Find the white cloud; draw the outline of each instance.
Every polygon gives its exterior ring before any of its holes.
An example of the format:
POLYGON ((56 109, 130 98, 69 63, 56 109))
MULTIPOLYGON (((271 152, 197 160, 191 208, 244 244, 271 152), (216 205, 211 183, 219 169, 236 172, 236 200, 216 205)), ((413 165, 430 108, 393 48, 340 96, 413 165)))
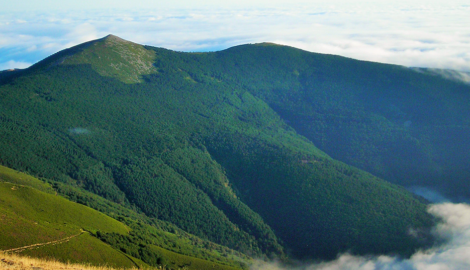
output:
POLYGON ((435 235, 441 239, 446 240, 445 244, 426 250, 417 252, 408 259, 401 259, 396 257, 384 256, 367 257, 355 256, 348 254, 341 255, 335 261, 299 266, 284 266, 276 262, 266 262, 258 261, 250 268, 253 270, 357 270, 400 270, 404 269, 423 270, 455 270, 470 269, 470 206, 466 204, 460 204, 445 203, 432 205, 428 211, 435 216, 442 219, 441 223, 437 225, 434 231, 435 235))
POLYGON ((3 63, 0 63, 0 71, 13 69, 17 68, 18 69, 28 68, 27 67, 31 66, 31 63, 25 62, 18 61, 20 62, 18 62, 16 61, 11 60, 3 63))
POLYGON ((451 79, 456 80, 461 82, 470 83, 470 72, 462 72, 450 70, 434 69, 430 69, 429 72, 433 73, 433 74, 441 76, 447 79, 451 79))
POLYGON ((103 37, 99 35, 95 27, 90 23, 83 23, 73 28, 70 32, 65 35, 66 38, 69 42, 64 46, 68 47, 96 39, 103 37))
MULTIPOLYGON (((182 51, 210 51, 224 49, 234 45, 267 41, 288 45, 315 52, 341 55, 358 59, 406 65, 439 68, 449 68, 470 71, 470 29, 468 25, 468 17, 470 6, 461 0, 437 1, 353 1, 337 0, 330 3, 322 1, 312 1, 296 2, 287 6, 279 2, 273 3, 250 1, 240 2, 236 7, 206 6, 187 8, 182 0, 177 7, 164 8, 159 5, 147 3, 148 9, 124 9, 66 10, 42 12, 0 13, 0 61, 25 59, 32 62, 38 61, 54 52, 53 47, 57 50, 112 33, 135 42, 182 51), (9 56, 9 49, 13 47, 17 48, 17 53, 9 56), (32 53, 26 49, 36 45, 38 49, 32 53), (43 44, 57 44, 47 49, 43 44)), ((137 7, 144 2, 135 0, 137 7)))

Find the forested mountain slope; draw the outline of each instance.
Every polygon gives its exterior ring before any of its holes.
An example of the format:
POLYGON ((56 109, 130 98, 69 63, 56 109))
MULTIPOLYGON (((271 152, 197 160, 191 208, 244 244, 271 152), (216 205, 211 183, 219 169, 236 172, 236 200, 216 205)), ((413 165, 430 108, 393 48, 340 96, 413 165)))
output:
POLYGON ((266 44, 258 44, 235 47, 212 55, 219 61, 209 61, 226 75, 237 76, 238 80, 250 93, 266 102, 294 129, 332 157, 372 173, 389 181, 409 187, 416 186, 430 187, 456 200, 468 200, 470 196, 470 136, 470 83, 454 79, 457 72, 409 68, 355 60, 337 56, 310 53, 289 47, 266 44))
MULTIPOLYGON (((438 163, 442 175, 453 169, 433 158, 444 146, 431 146, 442 137, 417 137, 413 126, 434 103, 426 100, 421 110, 402 107, 401 102, 413 104, 423 96, 436 99, 449 111, 462 113, 453 125, 447 124, 452 115, 438 115, 444 120, 430 129, 453 127, 457 138, 468 126, 465 104, 465 85, 394 66, 362 62, 334 56, 320 55, 271 44, 245 45, 214 53, 181 53, 159 48, 142 46, 111 36, 57 53, 26 70, 3 79, 0 88, 0 163, 38 176, 83 188, 127 207, 141 211, 150 217, 168 221, 188 232, 253 256, 325 258, 334 258, 338 252, 410 254, 430 241, 425 232, 434 223, 423 202, 403 188, 377 178, 374 174, 396 182, 418 181, 422 172, 438 163), (376 102, 393 97, 409 118, 390 120, 391 111, 376 102), (439 82, 456 101, 443 99, 439 82), (410 228, 424 232, 419 237, 409 236, 410 228), (400 96, 412 95, 416 100, 403 101, 400 96), (409 173, 402 177, 400 167, 404 164, 409 173), (332 158, 342 160, 372 173, 358 169, 332 158), (415 84, 411 90, 399 88, 415 84), (428 78, 430 91, 424 91, 428 78)), ((464 166, 467 153, 460 153, 453 164, 464 166)))

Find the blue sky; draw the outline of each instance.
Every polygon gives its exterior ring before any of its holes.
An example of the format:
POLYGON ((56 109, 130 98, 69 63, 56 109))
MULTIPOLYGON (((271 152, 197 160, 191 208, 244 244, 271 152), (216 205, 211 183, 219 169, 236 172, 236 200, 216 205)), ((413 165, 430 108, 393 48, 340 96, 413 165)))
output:
POLYGON ((276 1, 244 0, 215 1, 165 1, 136 0, 130 1, 86 0, 74 3, 68 1, 46 0, 38 1, 18 0, 3 3, 0 12, 0 70, 11 68, 24 68, 62 49, 93 39, 100 38, 110 33, 138 43, 183 51, 211 51, 224 49, 235 45, 268 41, 288 45, 315 52, 341 55, 358 59, 412 66, 447 68, 470 71, 470 5, 461 0, 433 1, 410 0, 406 1, 347 1, 343 0, 317 1, 276 1))

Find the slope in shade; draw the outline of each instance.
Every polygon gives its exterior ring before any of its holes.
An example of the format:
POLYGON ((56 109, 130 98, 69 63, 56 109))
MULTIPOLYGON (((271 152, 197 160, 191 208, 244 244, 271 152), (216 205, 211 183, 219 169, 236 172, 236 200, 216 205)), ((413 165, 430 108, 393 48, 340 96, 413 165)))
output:
MULTIPOLYGON (((336 56, 309 53, 289 47, 244 45, 216 53, 218 61, 211 62, 227 74, 236 74, 240 78, 244 78, 243 85, 254 95, 264 100, 294 129, 332 157, 372 173, 389 181, 409 187, 424 186, 436 190, 457 201, 467 201, 470 197, 468 182, 470 163, 468 134, 470 126, 469 109, 470 85, 464 81, 449 77, 437 76, 431 71, 354 60, 336 56)), ((451 70, 440 74, 455 74, 451 70)))

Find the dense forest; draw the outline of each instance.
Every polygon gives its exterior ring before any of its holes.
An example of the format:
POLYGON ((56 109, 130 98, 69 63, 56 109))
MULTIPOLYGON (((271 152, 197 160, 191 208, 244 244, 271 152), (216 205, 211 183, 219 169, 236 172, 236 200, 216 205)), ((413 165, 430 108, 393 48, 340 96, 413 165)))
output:
POLYGON ((372 173, 389 181, 409 187, 416 186, 430 187, 457 201, 470 199, 470 187, 467 181, 470 177, 470 142, 467 137, 470 132, 470 85, 462 81, 447 79, 434 72, 423 69, 410 69, 405 67, 358 61, 337 56, 310 54, 287 47, 275 46, 252 46, 247 48, 243 47, 229 49, 225 53, 237 58, 237 50, 243 50, 265 61, 239 61, 244 64, 237 72, 244 78, 252 78, 243 84, 254 95, 264 100, 294 129, 332 157, 372 173), (281 78, 273 72, 259 72, 276 66, 283 66, 285 75, 281 78), (275 60, 269 55, 276 55, 275 60))
MULTIPOLYGON (((390 182, 410 186, 417 185, 441 188, 447 195, 464 197, 469 195, 464 179, 468 179, 469 142, 465 139, 469 129, 469 85, 403 67, 357 61, 336 56, 315 54, 288 47, 269 44, 244 45, 213 53, 183 53, 136 44, 111 36, 59 52, 27 69, 0 78, 0 163, 53 182, 57 190, 85 204, 92 197, 76 196, 78 190, 94 193, 119 205, 119 209, 128 209, 143 214, 145 225, 129 224, 144 236, 144 226, 157 226, 159 220, 205 240, 214 242, 253 257, 332 259, 340 252, 349 251, 356 254, 387 253, 412 254, 416 249, 432 243, 429 231, 435 220, 426 212, 425 200, 390 182), (422 233, 417 237, 409 236, 410 228, 422 233)), ((146 243, 162 242, 154 237, 141 242, 100 233, 99 238, 118 247, 127 241, 134 241, 133 256, 144 258, 146 243)), ((101 207, 90 202, 91 207, 101 207)))

